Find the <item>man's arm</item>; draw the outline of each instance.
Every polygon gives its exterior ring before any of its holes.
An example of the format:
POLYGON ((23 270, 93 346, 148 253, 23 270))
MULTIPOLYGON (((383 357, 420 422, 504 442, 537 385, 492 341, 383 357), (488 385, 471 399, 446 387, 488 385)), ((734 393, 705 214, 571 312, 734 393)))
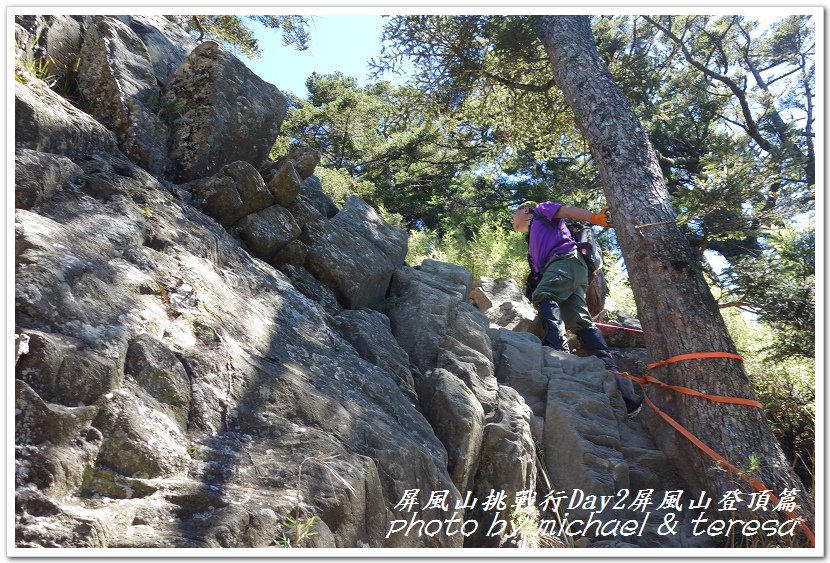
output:
POLYGON ((573 219, 579 221, 589 222, 595 225, 606 227, 611 227, 611 216, 606 208, 599 213, 593 213, 587 210, 574 207, 562 206, 553 216, 554 218, 569 219, 573 219))

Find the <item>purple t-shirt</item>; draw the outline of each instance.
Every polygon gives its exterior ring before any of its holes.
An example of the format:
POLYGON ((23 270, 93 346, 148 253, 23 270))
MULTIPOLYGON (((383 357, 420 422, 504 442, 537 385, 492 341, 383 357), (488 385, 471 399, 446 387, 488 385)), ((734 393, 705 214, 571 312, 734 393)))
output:
POLYGON ((537 205, 534 211, 535 215, 542 215, 549 220, 554 228, 550 227, 537 219, 531 223, 529 242, 529 252, 534 271, 541 272, 545 264, 555 255, 565 253, 576 249, 576 244, 563 219, 553 218, 563 204, 547 201, 537 205))

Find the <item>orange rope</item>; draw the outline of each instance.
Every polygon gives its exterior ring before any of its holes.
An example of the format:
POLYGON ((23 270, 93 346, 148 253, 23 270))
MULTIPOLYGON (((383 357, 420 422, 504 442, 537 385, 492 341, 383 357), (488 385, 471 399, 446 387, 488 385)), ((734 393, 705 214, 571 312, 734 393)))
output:
POLYGON ((744 360, 740 355, 724 352, 704 352, 702 353, 693 353, 674 356, 665 360, 647 365, 649 369, 654 369, 657 367, 668 364, 691 359, 712 358, 726 358, 735 359, 743 362, 744 360))
MULTIPOLYGON (((693 434, 660 409, 644 394, 644 399, 648 406, 652 409, 680 433, 710 457, 731 471, 735 473, 746 481, 759 492, 770 491, 761 482, 734 466, 719 454, 710 448, 693 434)), ((815 547, 815 536, 803 519, 788 511, 782 511, 791 518, 798 520, 798 524, 802 529, 813 547, 815 547)), ((778 504, 781 500, 770 492, 766 492, 773 502, 778 504)))
POLYGON ((634 376, 625 372, 616 372, 643 385, 650 383, 656 384, 664 388, 673 390, 684 394, 707 399, 714 402, 723 403, 738 404, 760 408, 764 406, 759 402, 751 399, 730 397, 717 395, 705 394, 699 391, 685 387, 667 384, 652 376, 648 375, 641 377, 634 376))
MULTIPOLYGON (((733 465, 722 456, 713 450, 671 417, 656 406, 644 392, 644 400, 646 404, 682 435, 714 460, 742 478, 758 491, 768 495, 774 503, 779 504, 780 500, 774 495, 759 481, 733 465)), ((616 372, 620 375, 627 377, 644 385, 654 383, 671 390, 721 403, 739 404, 763 408, 762 403, 750 399, 729 397, 705 394, 689 388, 667 384, 649 375, 639 378, 624 372, 616 372)), ((721 352, 703 352, 674 356, 665 360, 647 365, 650 370, 660 366, 690 359, 709 358, 725 358, 736 359, 743 362, 743 358, 736 354, 721 352)), ((791 518, 796 519, 813 547, 815 547, 815 536, 803 519, 788 511, 782 511, 791 518)))

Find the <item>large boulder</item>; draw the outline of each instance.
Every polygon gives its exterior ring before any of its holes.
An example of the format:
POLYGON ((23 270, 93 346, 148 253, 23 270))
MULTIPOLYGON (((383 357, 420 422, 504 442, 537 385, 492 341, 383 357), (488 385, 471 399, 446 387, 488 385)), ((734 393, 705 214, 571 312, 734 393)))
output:
POLYGON ((321 157, 320 152, 309 147, 297 147, 276 161, 267 161, 259 170, 280 205, 289 205, 303 189, 302 185, 313 173, 321 157))
MULTIPOLYGON (((544 417, 547 403, 549 376, 544 372, 543 351, 539 339, 533 335, 526 333, 518 333, 502 328, 493 333, 493 344, 496 370, 495 375, 500 384, 509 386, 519 392, 536 417, 544 417)), ((540 442, 542 436, 536 436, 540 442)))
POLYGON ((478 467, 484 432, 484 412, 481 404, 463 381, 451 372, 440 368, 428 371, 419 382, 419 394, 427 418, 447 450, 448 460, 448 469, 455 485, 462 492, 471 490, 478 467))
POLYGON ((163 176, 168 167, 167 146, 169 133, 167 125, 154 110, 158 105, 160 90, 147 48, 139 36, 129 27, 117 19, 104 16, 96 16, 86 31, 81 49, 78 76, 78 84, 87 111, 117 134, 121 147, 127 155, 154 175, 163 176))
POLYGON ((66 407, 46 403, 31 387, 18 379, 15 383, 15 480, 18 491, 32 486, 57 499, 77 493, 82 486, 84 475, 94 464, 102 442, 101 433, 90 426, 98 411, 97 407, 66 407))
POLYGON ((436 367, 441 347, 442 338, 450 329, 456 306, 463 298, 463 294, 456 292, 444 287, 440 280, 414 268, 403 266, 395 271, 392 281, 390 304, 385 308, 390 319, 393 333, 408 355, 411 363, 421 371, 425 372, 436 367))
POLYGON ((252 165, 244 161, 237 161, 224 166, 217 174, 192 181, 182 186, 193 195, 193 203, 224 226, 229 227, 247 215, 258 212, 272 205, 276 200, 266 187, 260 175, 252 165))
POLYGON ((340 212, 331 220, 313 222, 306 224, 301 239, 309 248, 305 267, 334 291, 341 303, 348 308, 370 307, 378 305, 385 298, 393 272, 403 264, 407 251, 407 233, 384 222, 375 210, 358 197, 349 197, 340 212))
POLYGON ((175 163, 174 179, 183 182, 214 174, 227 164, 242 159, 258 168, 266 158, 274 142, 287 109, 285 96, 274 86, 260 79, 238 59, 215 42, 207 41, 195 48, 173 74, 165 88, 162 104, 180 109, 180 114, 173 122, 170 157, 175 163))
POLYGON ((106 395, 100 406, 100 411, 93 424, 103 434, 103 441, 97 461, 127 476, 142 476, 146 478, 168 477, 184 472, 191 461, 187 447, 188 441, 184 434, 171 418, 157 408, 153 408, 153 403, 141 398, 129 386, 106 395))
POLYGON ((300 193, 302 183, 302 179, 294 166, 291 162, 286 162, 275 174, 268 183, 267 187, 277 202, 282 205, 287 205, 294 201, 300 193))
POLYGON ((280 170, 289 164, 294 168, 302 180, 308 179, 313 173, 321 158, 321 153, 317 150, 310 147, 296 147, 282 157, 275 161, 268 161, 261 167, 260 171, 268 183, 280 170))
POLYGON ((301 185, 300 195, 307 199, 316 210, 324 217, 331 219, 340 211, 334 202, 324 191, 322 187, 322 183, 317 176, 312 175, 305 179, 301 185))
POLYGON ((162 343, 148 334, 140 334, 129 345, 126 356, 124 369, 125 375, 132 379, 152 397, 169 408, 170 416, 183 431, 187 429, 190 406, 192 396, 190 379, 181 361, 162 343))
POLYGON ((48 74, 55 80, 62 80, 68 88, 76 79, 75 73, 80 61, 81 51, 87 18, 80 16, 53 15, 47 16, 50 20, 48 26, 44 27, 44 34, 41 39, 45 44, 45 60, 48 66, 48 74))
POLYGON ((103 395, 119 386, 122 379, 116 361, 92 350, 80 340, 58 334, 51 334, 38 331, 23 331, 28 338, 28 351, 16 364, 16 376, 27 383, 44 398, 53 402, 73 406, 89 405, 95 402, 103 395))
MULTIPOLYGON (((416 386, 423 410, 447 450, 449 469, 463 496, 471 495, 482 501, 497 491, 503 491, 505 503, 515 502, 520 495, 526 496, 535 490, 536 460, 532 429, 534 415, 521 396, 513 389, 499 385, 496 377, 488 319, 468 302, 472 284, 471 273, 458 266, 432 260, 423 262, 418 268, 402 267, 395 272, 388 311, 394 333, 406 351, 413 365, 423 376, 416 377, 416 386)), ((465 539, 465 546, 501 546, 508 538, 498 533, 488 537, 486 532, 496 514, 475 506, 467 506, 466 517, 479 521, 479 531, 465 539)))
POLYGON ((256 257, 270 263, 278 251, 286 246, 300 236, 301 230, 289 211, 279 205, 273 205, 262 210, 243 217, 238 223, 238 229, 242 238, 256 257))
POLYGON ((464 542, 466 546, 498 547, 504 544, 513 531, 508 523, 503 529, 492 524, 500 519, 507 521, 518 522, 524 517, 532 521, 536 513, 534 501, 536 486, 536 450, 530 430, 532 413, 519 394, 510 387, 499 386, 497 404, 498 415, 484 427, 480 459, 475 477, 475 497, 484 500, 497 491, 502 494, 503 507, 497 504, 489 511, 483 510, 483 503, 471 513, 486 524, 464 542))
MULTIPOLYGON (((615 413, 624 411, 619 405, 621 398, 615 388, 613 377, 597 358, 580 358, 566 354, 551 352, 544 357, 550 380, 545 418, 544 437, 545 458, 551 480, 561 489, 568 491, 578 489, 598 495, 616 495, 617 490, 630 488, 629 469, 622 453, 618 419, 615 413), (610 403, 616 401, 616 409, 610 403)), ((587 517, 589 510, 574 510, 572 514, 587 517)))

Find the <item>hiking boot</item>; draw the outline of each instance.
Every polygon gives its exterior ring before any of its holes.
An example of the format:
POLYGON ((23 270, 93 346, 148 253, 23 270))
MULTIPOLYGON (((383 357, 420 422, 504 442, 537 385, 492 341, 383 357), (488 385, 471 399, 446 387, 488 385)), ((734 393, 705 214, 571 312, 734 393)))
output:
POLYGON ((542 343, 556 350, 568 353, 570 352, 567 340, 565 324, 562 319, 559 305, 555 302, 551 300, 545 299, 538 303, 538 310, 545 329, 545 336, 542 343))
POLYGON ((634 400, 631 400, 625 397, 623 397, 628 415, 635 415, 640 409, 643 403, 644 399, 643 397, 638 397, 634 400))

